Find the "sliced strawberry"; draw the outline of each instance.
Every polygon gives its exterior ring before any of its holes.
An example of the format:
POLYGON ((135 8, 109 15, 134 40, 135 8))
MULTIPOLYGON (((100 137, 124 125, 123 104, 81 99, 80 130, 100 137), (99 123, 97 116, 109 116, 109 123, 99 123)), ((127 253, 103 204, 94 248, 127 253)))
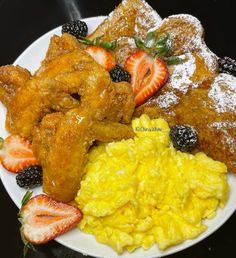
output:
POLYGON ((142 82, 142 80, 146 74, 148 69, 150 65, 148 56, 146 52, 142 50, 138 50, 129 56, 126 61, 124 67, 131 75, 131 85, 133 89, 135 96, 138 91, 138 89, 142 82))
POLYGON ((35 157, 32 150, 32 147, 29 141, 17 135, 11 135, 4 140, 2 148, 0 151, 0 163, 1 161, 3 167, 9 171, 12 172, 16 173, 31 165, 38 165, 39 163, 37 159, 35 157))
POLYGON ((103 48, 99 46, 88 46, 85 50, 88 54, 92 56, 95 61, 101 65, 107 70, 109 71, 110 70, 114 67, 116 63, 115 64, 115 59, 111 53, 103 48))
POLYGON ((50 197, 44 194, 40 194, 30 199, 21 209, 19 214, 22 225, 21 230, 25 239, 29 242, 35 244, 42 244, 47 242, 66 232, 75 227, 79 223, 82 218, 82 212, 77 208, 68 204, 56 201, 50 197))
POLYGON ((167 66, 163 60, 159 58, 153 58, 149 56, 144 50, 139 50, 134 53, 128 57, 125 63, 125 68, 131 75, 131 84, 134 94, 135 98, 136 106, 143 104, 146 100, 155 94, 159 88, 163 86, 166 82, 168 78, 168 70, 167 66))

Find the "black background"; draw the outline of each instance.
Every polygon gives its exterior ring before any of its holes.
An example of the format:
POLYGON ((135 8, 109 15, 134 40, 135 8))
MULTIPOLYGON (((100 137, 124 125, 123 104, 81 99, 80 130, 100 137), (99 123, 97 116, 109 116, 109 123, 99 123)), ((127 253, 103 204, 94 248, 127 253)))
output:
MULTIPOLYGON (((39 37, 51 29, 62 24, 67 21, 69 16, 61 4, 62 0, 0 0, 0 65, 11 64, 23 50, 39 37)), ((162 17, 179 13, 188 13, 194 15, 200 19, 205 29, 205 36, 208 46, 219 56, 230 56, 236 60, 236 35, 235 31, 236 5, 236 0, 197 0, 193 1, 185 0, 149 0, 148 2, 155 8, 162 17)), ((217 258, 234 256, 236 246, 235 242, 236 222, 236 212, 219 230, 205 240, 196 245, 176 254, 169 256, 171 258, 208 258, 212 257, 217 258)), ((23 246, 20 239, 19 230, 19 225, 16 218, 18 210, 8 195, 0 181, 0 198, 1 206, 0 219, 1 257, 12 258, 19 258, 23 257, 22 252, 23 246)), ((83 18, 93 16, 108 14, 121 1, 109 0, 77 0, 80 12, 83 18)), ((72 251, 53 241, 38 248, 36 253, 29 252, 27 258, 80 258, 84 255, 72 251)))

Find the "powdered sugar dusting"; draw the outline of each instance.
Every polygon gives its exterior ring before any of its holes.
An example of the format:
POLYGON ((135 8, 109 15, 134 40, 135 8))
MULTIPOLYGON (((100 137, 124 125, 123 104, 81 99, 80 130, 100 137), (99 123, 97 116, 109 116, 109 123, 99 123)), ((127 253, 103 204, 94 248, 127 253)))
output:
POLYGON ((162 19, 159 15, 146 1, 143 0, 141 1, 143 6, 140 8, 139 8, 137 17, 135 23, 135 31, 138 37, 139 36, 144 37, 149 29, 157 26, 161 23, 162 19), (140 34, 140 27, 144 33, 144 35, 143 36, 141 32, 140 34))
POLYGON ((236 77, 226 74, 222 74, 224 73, 218 75, 215 79, 209 92, 208 95, 213 101, 213 105, 215 109, 218 113, 231 112, 236 112, 236 77))
MULTIPOLYGON (((189 35, 185 35, 187 40, 185 41, 183 45, 181 45, 181 51, 182 53, 193 52, 197 52, 204 60, 205 64, 211 72, 215 73, 216 72, 218 67, 217 62, 217 56, 212 52, 209 49, 205 43, 203 37, 203 33, 204 31, 201 22, 195 17, 191 15, 185 14, 180 14, 178 15, 173 15, 166 18, 158 25, 154 28, 153 28, 149 31, 153 31, 157 30, 166 24, 171 24, 177 20, 181 20, 186 22, 190 25, 192 29, 190 34, 189 35)), ((182 33, 183 28, 181 26, 179 29, 175 27, 176 28, 172 31, 171 32, 171 28, 169 32, 172 38, 175 39, 177 35, 182 33)))
POLYGON ((214 122, 208 125, 208 127, 215 128, 213 129, 220 130, 222 133, 223 131, 222 142, 226 142, 229 147, 229 151, 234 154, 236 150, 236 144, 235 146, 236 140, 233 136, 232 137, 228 130, 232 129, 235 130, 236 128, 236 121, 232 121, 224 120, 226 121, 214 122))
POLYGON ((218 122, 214 122, 210 124, 210 128, 211 127, 218 129, 227 128, 233 129, 236 128, 236 121, 222 121, 218 122))
POLYGON ((188 90, 191 85, 194 86, 196 86, 191 79, 196 69, 195 58, 191 53, 188 53, 185 55, 180 56, 180 58, 187 59, 184 63, 170 66, 170 76, 169 83, 172 88, 177 90, 183 93, 187 93, 188 90))
POLYGON ((179 97, 177 96, 172 92, 168 92, 164 94, 159 96, 156 101, 157 101, 158 105, 162 108, 165 108, 166 109, 172 106, 173 105, 177 104, 179 100, 179 97))
POLYGON ((135 49, 136 47, 135 40, 133 38, 127 37, 121 37, 117 40, 117 44, 119 44, 119 42, 122 42, 124 44, 123 42, 125 42, 125 44, 129 45, 130 48, 135 49))
POLYGON ((204 41, 203 36, 204 31, 201 22, 195 17, 191 15, 186 14, 182 14, 178 15, 171 16, 168 18, 174 17, 184 19, 193 25, 195 29, 195 36, 192 38, 193 39, 183 46, 184 51, 198 51, 199 54, 203 57, 205 64, 208 68, 210 71, 215 72, 216 69, 217 57, 213 52, 209 49, 204 41))

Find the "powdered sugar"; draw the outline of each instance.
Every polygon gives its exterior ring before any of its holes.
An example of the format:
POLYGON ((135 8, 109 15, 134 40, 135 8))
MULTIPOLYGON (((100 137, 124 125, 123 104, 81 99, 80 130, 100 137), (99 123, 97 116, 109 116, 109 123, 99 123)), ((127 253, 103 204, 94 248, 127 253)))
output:
POLYGON ((222 142, 226 142, 229 147, 229 151, 234 154, 236 150, 235 139, 233 136, 231 136, 228 130, 236 129, 236 121, 230 121, 224 120, 226 121, 214 122, 208 125, 208 127, 215 128, 213 129, 220 130, 222 132, 223 132, 222 138, 222 142))
POLYGON ((156 101, 157 101, 158 104, 161 108, 165 108, 166 109, 172 106, 173 105, 178 103, 179 99, 178 95, 177 97, 173 92, 169 92, 159 96, 156 101))
MULTIPOLYGON (((159 24, 155 27, 150 30, 150 31, 154 31, 159 29, 167 24, 172 24, 173 22, 174 30, 170 29, 169 33, 174 40, 179 36, 177 35, 182 35, 183 33, 183 29, 181 25, 178 29, 175 23, 177 21, 181 22, 179 21, 185 22, 185 27, 189 30, 189 34, 183 35, 186 39, 182 45, 181 46, 181 53, 193 52, 193 51, 198 53, 204 60, 205 64, 211 72, 216 72, 218 66, 217 63, 217 56, 212 52, 209 49, 205 43, 203 37, 203 33, 204 31, 201 22, 195 17, 191 15, 185 14, 180 14, 178 15, 173 15, 166 18, 159 24)), ((175 51, 179 52, 179 50, 175 51)))
POLYGON ((236 77, 230 76, 232 75, 224 74, 223 73, 218 75, 215 79, 209 92, 208 95, 213 101, 213 106, 218 113, 231 112, 236 112, 236 77))
POLYGON ((188 90, 191 85, 194 86, 196 86, 191 79, 196 69, 195 58, 191 53, 187 53, 186 55, 183 55, 179 57, 187 60, 184 63, 176 65, 171 66, 170 69, 170 75, 169 84, 172 88, 177 90, 183 93, 187 93, 188 90))
POLYGON ((219 122, 214 122, 208 126, 218 129, 227 128, 233 129, 236 128, 236 121, 221 121, 219 122))
POLYGON ((162 20, 158 13, 150 7, 148 3, 142 0, 141 2, 142 2, 143 7, 141 8, 139 8, 137 17, 135 23, 135 31, 137 35, 138 36, 145 36, 145 35, 150 28, 151 27, 155 27, 159 25, 157 24, 160 24, 162 20), (145 34, 143 35, 140 32, 140 28, 142 28, 142 29, 145 34))

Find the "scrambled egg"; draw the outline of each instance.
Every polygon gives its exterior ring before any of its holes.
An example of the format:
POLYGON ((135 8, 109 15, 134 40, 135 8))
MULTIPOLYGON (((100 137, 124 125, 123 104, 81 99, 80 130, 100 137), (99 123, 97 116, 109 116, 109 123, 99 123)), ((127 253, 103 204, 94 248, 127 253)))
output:
POLYGON ((214 217, 218 206, 223 207, 228 197, 228 185, 226 179, 226 166, 222 163, 213 160, 202 153, 193 155, 175 150, 170 141, 168 124, 162 119, 150 120, 148 116, 144 115, 139 118, 133 120, 132 125, 136 134, 136 138, 107 144, 101 144, 90 151, 89 158, 85 171, 85 175, 81 183, 81 187, 76 198, 76 202, 85 215, 79 225, 80 230, 96 235, 97 241, 112 246, 119 254, 126 250, 130 252, 139 247, 147 249, 156 243, 161 250, 195 237, 207 229, 202 220, 214 217))

